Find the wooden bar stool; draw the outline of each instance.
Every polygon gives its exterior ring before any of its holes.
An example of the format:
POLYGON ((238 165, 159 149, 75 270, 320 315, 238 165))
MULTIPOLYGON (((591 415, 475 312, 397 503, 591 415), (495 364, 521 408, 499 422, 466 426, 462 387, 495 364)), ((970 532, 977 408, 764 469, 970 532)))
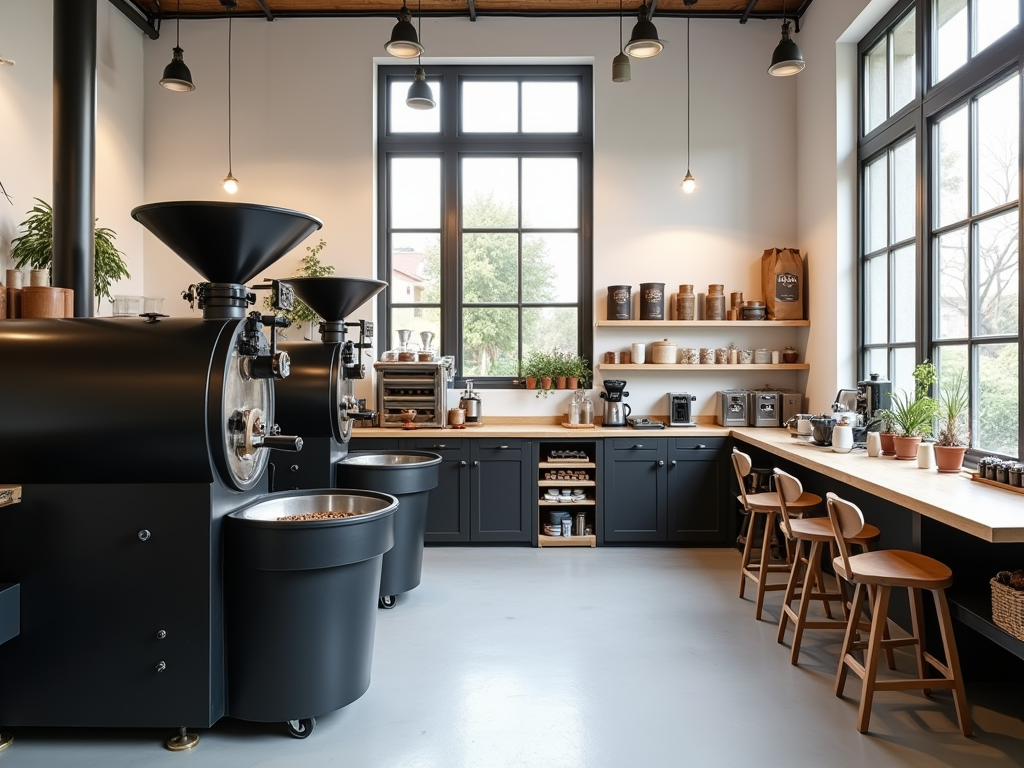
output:
MULTIPOLYGON (((836 577, 836 591, 827 591, 821 568, 822 545, 828 544, 834 557, 835 537, 831 522, 827 517, 807 517, 794 520, 789 513, 789 501, 800 497, 804 493, 799 479, 777 468, 774 470, 780 503, 780 520, 782 529, 787 538, 795 543, 793 562, 780 616, 777 643, 783 643, 788 621, 792 620, 794 629, 790 660, 795 666, 798 662, 804 629, 846 629, 849 614, 847 602, 840 580, 836 577), (824 619, 808 620, 808 610, 812 600, 821 601, 826 615, 824 619), (842 620, 833 618, 830 607, 831 602, 841 603, 844 616, 842 620), (799 596, 798 609, 794 610, 791 604, 799 596), (809 543, 809 551, 805 554, 804 543, 809 543)), ((857 545, 864 551, 868 551, 870 543, 876 542, 881 534, 877 527, 866 523, 859 535, 849 540, 851 545, 857 545)), ((895 669, 892 648, 886 648, 890 668, 895 669)))
POLYGON ((837 575, 856 585, 835 684, 835 696, 842 697, 849 668, 863 680, 857 727, 862 734, 868 730, 874 693, 878 691, 921 689, 925 691, 942 688, 952 689, 958 721, 964 736, 970 736, 972 731, 949 610, 944 590, 952 584, 952 572, 945 564, 921 554, 902 550, 883 550, 851 554, 850 545, 863 532, 865 525, 862 511, 855 505, 828 492, 827 506, 840 554, 833 562, 837 575), (884 646, 914 645, 918 671, 918 679, 876 680, 879 656, 884 646), (913 634, 909 639, 884 640, 890 591, 894 587, 906 587, 909 593, 913 634), (931 591, 935 603, 945 659, 945 664, 925 650, 922 590, 931 591), (873 586, 876 590, 868 640, 864 642, 858 639, 859 618, 867 590, 873 586), (940 673, 941 678, 926 678, 926 663, 940 673), (854 651, 866 651, 863 665, 854 657, 854 651))
MULTIPOLYGON (((751 580, 757 589, 755 619, 760 620, 766 591, 778 591, 786 589, 787 583, 768 583, 768 574, 774 572, 790 573, 791 559, 787 542, 786 563, 770 564, 770 548, 777 517, 781 510, 778 491, 747 494, 744 479, 750 472, 752 467, 750 456, 733 448, 732 458, 741 493, 737 498, 751 518, 741 561, 739 597, 743 599, 747 580, 751 580), (763 516, 764 522, 761 555, 757 563, 751 563, 756 521, 763 516)), ((804 492, 788 504, 793 514, 803 514, 822 502, 821 496, 804 492)))

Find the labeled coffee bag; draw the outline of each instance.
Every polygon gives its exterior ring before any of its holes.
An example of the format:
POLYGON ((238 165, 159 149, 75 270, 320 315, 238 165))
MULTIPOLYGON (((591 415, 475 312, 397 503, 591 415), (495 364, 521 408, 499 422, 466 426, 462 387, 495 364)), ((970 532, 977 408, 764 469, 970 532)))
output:
POLYGON ((768 320, 804 320, 804 263, 799 250, 791 248, 775 249, 764 250, 761 261, 762 289, 764 294, 768 320))

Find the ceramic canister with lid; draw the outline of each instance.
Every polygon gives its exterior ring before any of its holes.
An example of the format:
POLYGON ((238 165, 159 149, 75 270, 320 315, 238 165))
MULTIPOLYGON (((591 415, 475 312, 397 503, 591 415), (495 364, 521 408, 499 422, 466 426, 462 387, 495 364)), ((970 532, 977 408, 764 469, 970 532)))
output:
POLYGON ((631 320, 631 290, 632 286, 626 285, 613 285, 608 287, 608 295, 607 318, 610 320, 631 320))
POLYGON ((655 364, 672 364, 676 363, 677 357, 677 343, 666 339, 661 341, 656 341, 651 344, 651 362, 655 364))
POLYGON ((641 283, 639 304, 640 308, 639 315, 640 320, 665 320, 664 283, 641 283))

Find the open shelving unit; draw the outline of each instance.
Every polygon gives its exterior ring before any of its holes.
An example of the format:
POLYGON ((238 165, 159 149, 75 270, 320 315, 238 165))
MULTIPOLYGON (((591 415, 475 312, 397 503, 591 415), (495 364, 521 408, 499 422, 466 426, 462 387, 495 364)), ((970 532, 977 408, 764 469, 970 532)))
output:
POLYGON ((775 321, 763 320, 759 321, 739 320, 596 320, 595 327, 661 328, 666 327, 682 328, 719 327, 758 327, 762 328, 795 327, 809 327, 810 320, 781 320, 775 321))
MULTIPOLYGON (((538 500, 538 547, 596 547, 596 534, 566 536, 552 536, 542 533, 547 511, 554 508, 573 513, 585 511, 587 523, 596 532, 596 506, 595 493, 597 485, 597 464, 593 461, 547 459, 546 455, 551 449, 545 446, 544 453, 538 463, 538 489, 540 496, 538 500), (573 502, 550 501, 544 498, 544 492, 549 488, 582 488, 587 494, 586 499, 573 502), (585 472, 588 479, 550 479, 546 476, 559 471, 585 472)), ((594 459, 592 451, 587 459, 594 459)))
POLYGON ((641 364, 616 364, 598 363, 597 368, 603 370, 638 370, 655 371, 660 370, 673 371, 788 371, 809 370, 810 365, 806 363, 780 364, 660 364, 645 363, 641 364))

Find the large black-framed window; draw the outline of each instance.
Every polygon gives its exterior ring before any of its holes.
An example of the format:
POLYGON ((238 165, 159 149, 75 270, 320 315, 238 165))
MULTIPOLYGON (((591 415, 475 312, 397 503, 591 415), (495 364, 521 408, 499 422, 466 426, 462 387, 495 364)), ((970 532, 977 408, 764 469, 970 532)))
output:
POLYGON ((379 319, 381 347, 388 350, 399 343, 399 330, 410 330, 413 343, 422 344, 421 332, 433 333, 435 349, 455 357, 459 378, 472 378, 477 386, 505 387, 519 384, 522 359, 532 351, 560 351, 591 358, 593 328, 592 291, 592 74, 589 66, 427 66, 427 77, 438 107, 425 111, 409 109, 404 103, 414 68, 405 65, 378 68, 377 178, 378 182, 378 273, 389 282, 379 319))
POLYGON ((1022 332, 1020 253, 1021 115, 1021 69, 1024 50, 1024 0, 903 0, 859 43, 861 131, 858 154, 860 169, 860 375, 879 373, 892 379, 895 389, 911 389, 913 365, 928 357, 939 367, 938 396, 944 383, 961 370, 969 377, 972 452, 1019 456, 1024 435, 1018 414, 1023 377, 1020 356, 1022 332))

